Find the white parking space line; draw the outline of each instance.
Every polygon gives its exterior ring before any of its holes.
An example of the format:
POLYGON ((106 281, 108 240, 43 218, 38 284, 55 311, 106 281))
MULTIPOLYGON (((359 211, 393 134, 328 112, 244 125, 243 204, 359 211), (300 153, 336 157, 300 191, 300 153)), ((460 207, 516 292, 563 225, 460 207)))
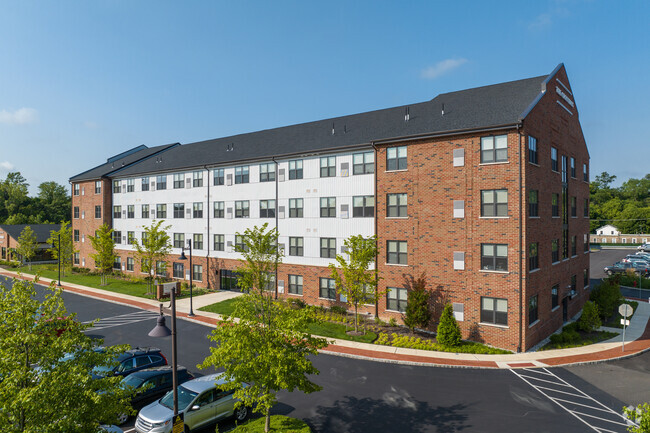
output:
POLYGON ((509 370, 515 375, 590 428, 590 429, 599 433, 625 433, 627 426, 633 423, 619 413, 606 406, 545 368, 537 370, 525 369, 527 374, 522 374, 513 369, 509 370), (547 385, 554 385, 556 388, 547 385))
MULTIPOLYGON (((102 318, 97 322, 93 326, 86 331, 95 331, 125 325, 147 320, 151 320, 158 317, 160 314, 153 312, 145 310, 106 318, 102 318)), ((86 323, 92 323, 92 321, 87 321, 86 323)))
POLYGON ((134 426, 133 428, 126 430, 124 430, 124 433, 129 433, 135 431, 135 430, 134 426))

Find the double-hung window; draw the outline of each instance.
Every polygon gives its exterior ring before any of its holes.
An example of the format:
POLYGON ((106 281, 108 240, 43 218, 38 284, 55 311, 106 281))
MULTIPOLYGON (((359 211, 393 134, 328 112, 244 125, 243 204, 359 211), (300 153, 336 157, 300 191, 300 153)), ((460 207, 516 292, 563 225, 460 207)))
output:
POLYGON ((121 193, 121 181, 119 180, 114 180, 113 183, 113 192, 114 194, 121 193))
POLYGON ((559 262, 560 258, 559 257, 559 239, 553 239, 551 242, 552 264, 553 263, 559 262))
POLYGON ((184 218, 185 216, 184 214, 185 210, 184 203, 174 203, 173 206, 173 217, 176 218, 184 218))
POLYGON ((583 180, 586 182, 588 182, 588 176, 587 163, 583 164, 583 180))
POLYGON ((576 256, 577 254, 577 236, 573 236, 571 239, 571 254, 572 256, 576 256))
POLYGON ((408 256, 407 241, 388 240, 387 243, 387 264, 399 264, 404 265, 408 264, 408 256))
POLYGON ((113 240, 115 244, 121 244, 122 240, 122 238, 121 231, 113 231, 113 240))
POLYGON ((260 214, 260 218, 275 218, 275 209, 276 207, 275 200, 260 200, 260 208, 259 210, 260 214))
POLYGON ((298 295, 302 295, 303 293, 303 277, 300 275, 291 275, 290 273, 289 278, 289 293, 291 294, 298 295))
POLYGON ((301 198, 292 198, 294 199, 289 199, 289 218, 302 218, 303 216, 303 199, 301 198))
POLYGON ((249 251, 248 245, 246 244, 244 235, 235 235, 235 251, 238 252, 245 252, 249 251))
POLYGON ((76 229, 73 232, 73 238, 74 242, 79 242, 80 238, 80 231, 76 229))
POLYGON ((203 218, 203 203, 201 202, 194 202, 193 205, 193 218, 203 218))
POLYGON ((320 238, 320 258, 336 258, 336 238, 320 238))
POLYGON ((141 180, 141 191, 149 191, 149 177, 142 177, 141 180))
POLYGON ((100 181, 95 181, 95 194, 101 194, 102 184, 102 182, 100 181))
POLYGON ((148 204, 145 204, 141 205, 141 218, 146 219, 150 218, 149 217, 149 213, 150 211, 149 206, 148 204))
POLYGON ((126 270, 129 271, 133 272, 134 270, 134 258, 130 257, 127 257, 127 259, 126 270))
POLYGON ((397 193, 395 194, 387 194, 387 217, 391 218, 400 217, 407 217, 407 193, 397 193))
POLYGON ((185 177, 184 173, 173 174, 173 188, 176 189, 180 189, 184 188, 185 184, 185 177))
POLYGON ((135 218, 135 206, 133 205, 127 205, 127 218, 131 219, 135 218))
POLYGON ((552 217, 559 217, 559 194, 557 193, 552 193, 551 198, 552 217))
POLYGON ((353 196, 353 217, 374 217, 374 196, 353 196))
POLYGON ((235 218, 248 218, 250 214, 249 203, 248 199, 245 201, 235 201, 235 218))
POLYGON ((481 137, 481 163, 487 163, 506 162, 508 159, 507 150, 507 135, 501 135, 497 136, 481 137))
POLYGON ((576 178, 576 162, 574 157, 571 157, 570 160, 570 174, 571 178, 576 178))
POLYGON ((481 244, 481 270, 502 271, 508 271, 508 244, 481 244))
POLYGON ((589 199, 585 197, 584 202, 583 213, 583 217, 588 218, 589 216, 589 199))
POLYGON ((480 320, 482 323, 486 323, 507 326, 507 311, 508 307, 507 303, 507 299, 494 298, 488 297, 481 297, 481 305, 480 320))
POLYGON ((214 250, 217 251, 224 251, 225 247, 225 236, 222 234, 215 234, 214 237, 214 250))
POLYGON ((331 156, 327 157, 320 157, 320 178, 327 177, 335 177, 336 173, 336 156, 331 156))
POLYGON ((184 233, 174 233, 173 236, 173 247, 176 248, 184 248, 185 246, 185 240, 184 233))
POLYGON ((570 199, 571 215, 571 217, 577 217, 577 198, 574 196, 573 195, 570 199))
POLYGON ((203 234, 193 234, 193 244, 192 246, 194 249, 201 250, 203 249, 203 234))
POLYGON ((336 284, 334 279, 328 278, 320 278, 320 284, 319 297, 321 298, 334 300, 336 297, 336 284))
POLYGON ((407 146, 400 146, 398 147, 392 147, 387 149, 386 154, 386 171, 407 170, 407 146))
POLYGON ((406 311, 407 299, 407 291, 405 288, 389 287, 387 291, 387 310, 402 312, 402 313, 406 311))
POLYGON ((127 243, 128 245, 132 245, 134 243, 135 239, 135 232, 133 231, 127 231, 127 243))
POLYGON ((529 136, 528 139, 528 158, 529 162, 534 164, 538 164, 537 142, 536 138, 529 136))
POLYGON ((537 217, 539 216, 538 197, 538 190, 530 190, 529 193, 529 198, 528 202, 529 208, 529 217, 537 217))
POLYGON ((304 252, 303 245, 304 241, 303 237, 290 237, 289 240, 289 255, 292 256, 303 256, 304 252))
POLYGON ((135 183, 134 179, 127 179, 127 192, 134 192, 135 190, 135 183))
POLYGON ((303 160, 292 160, 288 162, 289 170, 289 179, 292 180, 299 179, 303 179, 303 160))
POLYGON ((530 244, 529 253, 529 271, 539 269, 539 253, 538 249, 539 247, 539 243, 535 242, 530 244))
POLYGON ((74 187, 74 194, 75 196, 79 196, 80 194, 80 185, 78 184, 74 184, 73 189, 74 187))
POLYGON ((358 153, 353 154, 353 175, 357 175, 374 173, 374 152, 370 152, 358 153))
POLYGON ((213 169, 213 185, 218 186, 220 185, 224 185, 225 177, 223 168, 213 169))
POLYGON ((167 175, 158 175, 156 178, 156 189, 159 190, 164 190, 166 189, 167 181, 167 175))
POLYGON ((121 206, 113 206, 113 217, 114 219, 118 219, 121 218, 122 211, 121 210, 121 206))
POLYGON ((558 172, 558 152, 556 148, 552 147, 551 148, 551 167, 552 171, 558 172))
POLYGON ((559 303, 559 285, 556 285, 552 287, 551 292, 551 299, 552 309, 558 307, 559 303))
POLYGON ((320 202, 320 218, 332 218, 336 217, 336 197, 321 197, 320 202))
POLYGON ((240 184, 249 183, 249 166, 237 166, 239 167, 235 167, 235 184, 240 184))
POLYGON ((481 190, 481 217, 504 217, 508 215, 508 189, 501 189, 499 190, 481 190))
POLYGON ((538 295, 534 295, 529 298, 529 326, 538 320, 538 295))
POLYGON ((193 280, 201 282, 202 280, 202 265, 198 265, 194 264, 193 267, 193 280))
POLYGON ((183 279, 184 277, 184 267, 183 263, 179 263, 175 262, 173 264, 173 275, 172 273, 173 278, 178 278, 183 279))
POLYGON ((260 173, 260 182, 270 182, 275 181, 275 163, 264 163, 259 165, 260 173))
POLYGON ((215 201, 213 207, 214 205, 213 212, 213 217, 216 218, 224 218, 224 207, 225 205, 223 201, 215 201))
POLYGON ((156 218, 160 219, 163 218, 163 219, 167 217, 166 206, 166 204, 157 204, 156 207, 156 218))
POLYGON ((202 187, 203 185, 203 180, 204 172, 200 170, 196 170, 198 171, 193 171, 193 187, 202 187))
POLYGON ((96 205, 94 215, 95 213, 95 219, 101 219, 102 217, 101 205, 96 205))
POLYGON ((74 219, 78 219, 79 217, 79 207, 77 206, 76 205, 73 209, 73 217, 74 219))
POLYGON ((121 270, 121 257, 119 256, 115 256, 114 258, 113 269, 117 270, 121 270))

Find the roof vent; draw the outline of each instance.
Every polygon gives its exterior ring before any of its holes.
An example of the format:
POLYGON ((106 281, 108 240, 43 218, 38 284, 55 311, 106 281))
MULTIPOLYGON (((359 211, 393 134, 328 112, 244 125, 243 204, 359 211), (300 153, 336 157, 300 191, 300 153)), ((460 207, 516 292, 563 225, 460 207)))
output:
POLYGON ((405 111, 405 115, 404 119, 406 123, 407 122, 410 120, 410 107, 406 107, 405 111))
POLYGON ((442 104, 442 111, 441 113, 443 117, 445 114, 445 107, 443 102, 442 104))
POLYGON ((226 151, 230 151, 234 150, 234 143, 230 143, 232 144, 227 145, 227 147, 226 151))
POLYGON ((334 121, 332 124, 331 135, 335 135, 335 128, 334 121))

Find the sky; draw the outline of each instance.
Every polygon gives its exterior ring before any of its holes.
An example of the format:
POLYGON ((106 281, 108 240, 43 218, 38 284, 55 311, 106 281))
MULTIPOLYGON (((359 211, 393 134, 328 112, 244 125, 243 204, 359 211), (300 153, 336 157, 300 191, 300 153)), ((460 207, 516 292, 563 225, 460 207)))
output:
POLYGON ((69 188, 68 178, 105 162, 107 158, 142 144, 150 147, 174 142, 187 143, 424 101, 447 92, 548 74, 561 62, 566 66, 589 151, 591 178, 604 171, 617 176, 615 184, 650 173, 650 140, 644 131, 650 120, 650 1, 549 0, 520 1, 282 1, 210 1, 120 0, 66 1, 0 0, 0 181, 11 171, 21 171, 34 195, 40 183, 53 180, 69 188))

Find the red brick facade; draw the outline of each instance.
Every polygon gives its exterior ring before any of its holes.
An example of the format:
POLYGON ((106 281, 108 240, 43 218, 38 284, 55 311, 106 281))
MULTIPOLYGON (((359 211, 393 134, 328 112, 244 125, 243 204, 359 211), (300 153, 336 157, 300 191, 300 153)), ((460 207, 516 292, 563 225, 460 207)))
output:
POLYGON ((75 184, 72 185, 72 225, 74 249, 78 251, 80 259, 79 263, 74 265, 81 267, 94 268, 94 262, 91 257, 95 252, 90 241, 89 236, 94 236, 96 230, 105 223, 110 226, 112 223, 112 216, 111 183, 109 179, 101 179, 82 182, 77 183, 78 187, 78 195, 75 195, 75 184), (101 207, 101 218, 96 218, 95 211, 96 205, 101 207), (95 187, 96 182, 100 182, 101 188, 97 194, 95 187), (75 233, 78 229, 78 240, 76 240, 75 233))

